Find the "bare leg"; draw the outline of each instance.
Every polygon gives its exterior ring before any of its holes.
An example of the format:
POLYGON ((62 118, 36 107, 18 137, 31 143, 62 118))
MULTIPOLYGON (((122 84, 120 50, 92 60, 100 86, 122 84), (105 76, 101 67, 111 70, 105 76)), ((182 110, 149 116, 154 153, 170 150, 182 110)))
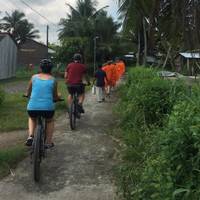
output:
POLYGON ((85 97, 85 94, 81 94, 80 96, 79 94, 79 104, 82 105, 84 101, 85 97))
POLYGON ((72 101, 72 95, 69 94, 68 97, 68 105, 71 105, 72 101))
POLYGON ((46 142, 47 144, 51 144, 52 142, 53 133, 54 129, 54 119, 53 118, 51 119, 46 120, 46 134, 47 138, 46 136, 46 142))
POLYGON ((29 132, 29 136, 34 136, 34 134, 37 122, 37 119, 33 118, 30 118, 29 116, 28 122, 29 132))

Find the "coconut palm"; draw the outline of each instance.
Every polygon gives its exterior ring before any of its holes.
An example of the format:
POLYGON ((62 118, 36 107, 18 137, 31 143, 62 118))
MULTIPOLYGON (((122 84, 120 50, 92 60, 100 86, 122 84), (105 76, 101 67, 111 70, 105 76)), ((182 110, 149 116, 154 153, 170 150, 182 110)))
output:
POLYGON ((14 40, 19 44, 23 43, 27 39, 31 39, 40 37, 38 35, 39 31, 35 29, 34 30, 34 26, 31 22, 30 24, 26 18, 25 20, 25 15, 24 13, 17 10, 15 10, 10 14, 6 12, 6 16, 4 16, 1 20, 0 28, 4 31, 10 33, 14 40))
POLYGON ((113 34, 116 34, 118 26, 113 20, 112 18, 108 17, 106 12, 102 10, 108 6, 103 7, 99 9, 96 9, 97 3, 96 1, 92 0, 77 0, 76 7, 74 7, 69 4, 66 5, 70 8, 70 12, 68 13, 66 18, 60 20, 60 24, 61 28, 59 33, 59 37, 61 41, 67 39, 65 38, 70 38, 70 41, 73 37, 76 41, 76 38, 83 38, 85 42, 85 45, 81 46, 84 48, 80 50, 83 54, 84 54, 86 59, 86 55, 90 55, 90 60, 93 53, 92 54, 93 48, 93 38, 97 36, 97 34, 100 38, 99 42, 105 42, 109 40, 112 41, 111 38, 113 38, 113 34))

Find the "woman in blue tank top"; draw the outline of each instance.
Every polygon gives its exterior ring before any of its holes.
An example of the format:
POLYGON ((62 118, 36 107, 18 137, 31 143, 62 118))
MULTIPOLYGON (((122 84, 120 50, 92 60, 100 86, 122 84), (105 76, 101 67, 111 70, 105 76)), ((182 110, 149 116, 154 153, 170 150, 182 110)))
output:
POLYGON ((32 76, 31 81, 30 79, 27 91, 27 94, 30 98, 27 106, 27 110, 29 117, 28 125, 29 127, 29 136, 26 142, 26 146, 31 146, 33 141, 34 133, 37 123, 37 117, 39 116, 43 116, 46 120, 47 125, 46 134, 47 134, 46 143, 47 147, 53 147, 54 145, 52 141, 53 132, 54 126, 54 122, 53 118, 55 109, 54 100, 59 100, 59 96, 57 90, 57 83, 55 79, 51 74, 51 71, 53 66, 50 60, 45 59, 40 62, 41 73, 32 76))

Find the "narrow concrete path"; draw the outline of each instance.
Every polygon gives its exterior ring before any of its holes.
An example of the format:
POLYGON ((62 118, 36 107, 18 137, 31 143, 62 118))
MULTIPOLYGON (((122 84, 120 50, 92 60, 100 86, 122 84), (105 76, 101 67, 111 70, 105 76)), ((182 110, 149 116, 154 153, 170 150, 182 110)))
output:
POLYGON ((117 145, 107 133, 115 122, 112 112, 112 106, 114 101, 114 97, 103 103, 97 103, 95 98, 96 97, 88 93, 85 104, 85 108, 86 112, 78 122, 76 131, 71 131, 69 127, 68 119, 67 115, 61 117, 56 121, 55 142, 56 145, 54 149, 48 151, 48 156, 46 160, 44 160, 41 166, 42 170, 42 179, 39 184, 35 184, 32 179, 32 166, 29 157, 20 163, 16 170, 13 171, 14 174, 7 177, 0 182, 0 200, 119 200, 116 195, 116 189, 113 176, 113 169, 117 164, 117 160, 115 157, 116 150, 117 145))

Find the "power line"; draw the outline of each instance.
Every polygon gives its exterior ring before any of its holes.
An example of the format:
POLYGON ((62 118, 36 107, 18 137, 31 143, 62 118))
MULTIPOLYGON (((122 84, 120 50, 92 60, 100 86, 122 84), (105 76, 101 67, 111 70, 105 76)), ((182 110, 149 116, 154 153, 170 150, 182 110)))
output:
POLYGON ((48 19, 36 10, 29 5, 29 4, 22 0, 20 0, 23 4, 30 8, 30 9, 36 13, 41 17, 47 21, 55 26, 58 26, 56 24, 48 19))

